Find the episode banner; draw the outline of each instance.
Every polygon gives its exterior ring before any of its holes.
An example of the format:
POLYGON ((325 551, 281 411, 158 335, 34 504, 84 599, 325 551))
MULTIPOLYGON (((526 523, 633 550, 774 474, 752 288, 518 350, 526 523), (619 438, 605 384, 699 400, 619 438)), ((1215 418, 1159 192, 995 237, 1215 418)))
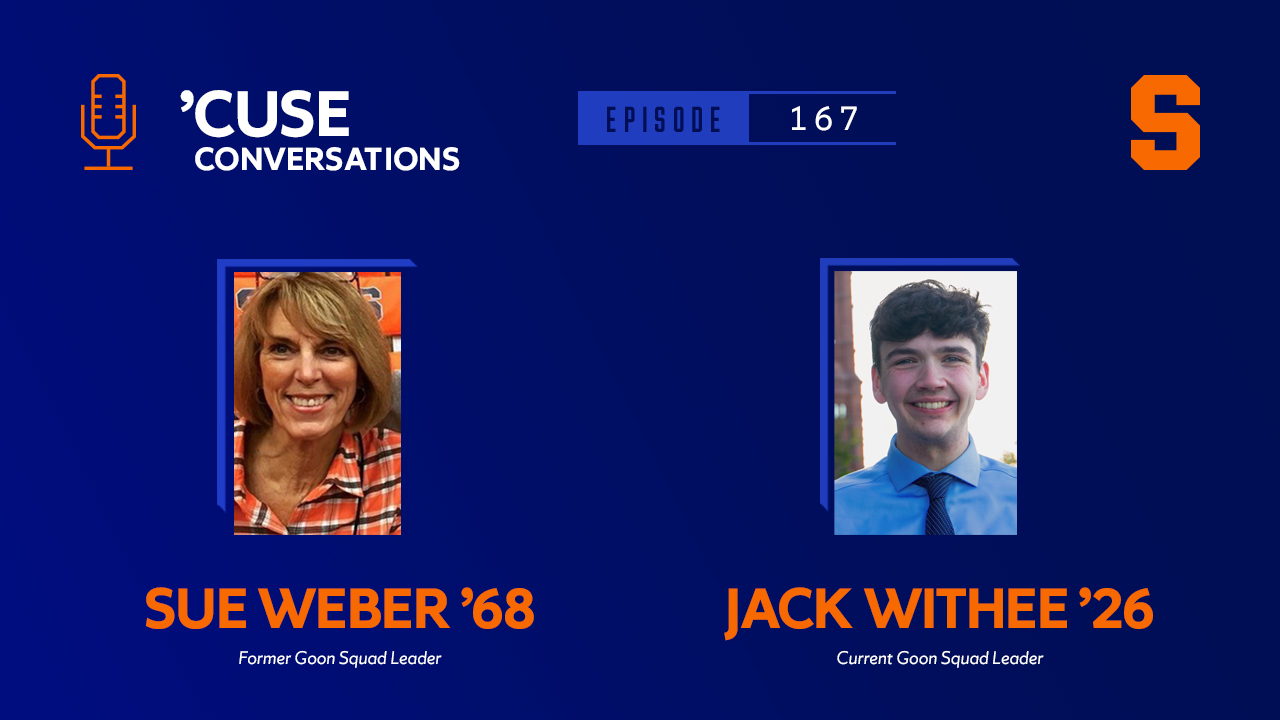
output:
POLYGON ((578 91, 578 145, 896 145, 894 133, 896 90, 866 90, 862 91, 578 91))

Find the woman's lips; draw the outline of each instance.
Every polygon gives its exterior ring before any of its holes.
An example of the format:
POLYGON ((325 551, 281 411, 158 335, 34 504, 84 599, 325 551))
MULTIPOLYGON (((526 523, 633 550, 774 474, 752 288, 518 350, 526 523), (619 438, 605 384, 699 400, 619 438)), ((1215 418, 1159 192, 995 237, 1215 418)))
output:
POLYGON ((286 395, 287 404, 294 411, 303 414, 313 414, 322 412, 331 401, 333 396, 329 395, 321 396, 298 396, 286 395))

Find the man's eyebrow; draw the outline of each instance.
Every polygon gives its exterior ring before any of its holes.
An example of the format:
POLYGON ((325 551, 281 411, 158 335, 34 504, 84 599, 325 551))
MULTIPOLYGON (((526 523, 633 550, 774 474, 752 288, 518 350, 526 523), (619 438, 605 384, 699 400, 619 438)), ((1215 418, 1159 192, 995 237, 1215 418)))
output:
POLYGON ((891 359, 897 356, 908 356, 915 357, 920 354, 917 350, 910 348, 900 348, 890 351, 886 356, 886 360, 891 359))
POLYGON ((964 355, 968 357, 972 357, 971 351, 967 348, 963 346, 947 346, 936 349, 937 354, 957 354, 964 355))

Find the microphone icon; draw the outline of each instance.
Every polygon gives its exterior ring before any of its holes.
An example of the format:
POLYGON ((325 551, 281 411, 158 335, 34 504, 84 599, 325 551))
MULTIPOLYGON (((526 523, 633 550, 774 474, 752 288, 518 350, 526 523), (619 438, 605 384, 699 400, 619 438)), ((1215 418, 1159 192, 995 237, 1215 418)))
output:
POLYGON ((126 119, 126 81, 120 74, 99 74, 94 77, 91 83, 92 114, 90 124, 90 132, 100 143, 104 141, 117 141, 124 136, 127 128, 133 128, 129 138, 119 145, 107 144, 96 144, 85 133, 85 106, 81 105, 81 136, 94 150, 107 150, 107 164, 103 166, 86 166, 84 170, 132 170, 132 166, 111 166, 111 151, 125 148, 136 138, 136 105, 133 106, 132 121, 126 119), (118 111, 108 119, 104 119, 103 110, 105 106, 112 106, 118 111), (107 134, 117 127, 114 121, 118 121, 119 132, 115 134, 107 134), (114 104, 102 100, 115 97, 118 102, 114 104))

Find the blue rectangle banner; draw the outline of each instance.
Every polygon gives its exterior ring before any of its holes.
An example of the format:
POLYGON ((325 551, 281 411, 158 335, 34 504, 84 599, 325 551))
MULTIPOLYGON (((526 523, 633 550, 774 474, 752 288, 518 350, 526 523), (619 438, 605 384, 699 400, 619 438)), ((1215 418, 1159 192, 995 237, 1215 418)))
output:
POLYGON ((804 144, 831 145, 894 145, 891 122, 894 91, 578 91, 578 145, 781 145, 804 144))

